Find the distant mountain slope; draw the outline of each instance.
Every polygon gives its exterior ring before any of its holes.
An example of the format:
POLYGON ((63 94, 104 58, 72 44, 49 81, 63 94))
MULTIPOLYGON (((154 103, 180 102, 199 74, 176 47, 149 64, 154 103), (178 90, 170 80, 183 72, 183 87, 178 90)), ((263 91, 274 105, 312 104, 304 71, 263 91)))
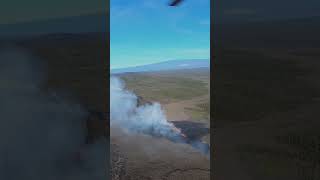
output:
POLYGON ((99 32, 106 32, 109 30, 109 26, 108 19, 106 14, 98 13, 97 14, 93 14, 69 17, 52 19, 37 21, 21 23, 13 24, 0 24, 0 37, 13 37, 28 36, 46 34, 52 34, 52 33, 56 34, 61 33, 76 33, 99 32))
POLYGON ((206 67, 210 67, 210 60, 208 59, 194 59, 190 60, 174 60, 157 63, 146 65, 131 67, 127 68, 115 69, 111 69, 111 72, 112 74, 129 72, 145 72, 156 71, 171 70, 188 69, 201 68, 206 67))

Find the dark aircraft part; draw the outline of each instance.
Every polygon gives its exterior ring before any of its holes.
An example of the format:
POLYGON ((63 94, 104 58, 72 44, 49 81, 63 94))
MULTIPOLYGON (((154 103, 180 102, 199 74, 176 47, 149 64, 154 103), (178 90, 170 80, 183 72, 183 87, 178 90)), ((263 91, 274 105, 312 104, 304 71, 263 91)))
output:
POLYGON ((170 4, 168 5, 173 6, 177 6, 184 0, 172 0, 170 4))
POLYGON ((91 144, 93 143, 99 139, 105 137, 106 139, 109 135, 109 117, 106 113, 100 112, 90 112, 87 121, 86 120, 87 134, 86 142, 87 144, 91 144))

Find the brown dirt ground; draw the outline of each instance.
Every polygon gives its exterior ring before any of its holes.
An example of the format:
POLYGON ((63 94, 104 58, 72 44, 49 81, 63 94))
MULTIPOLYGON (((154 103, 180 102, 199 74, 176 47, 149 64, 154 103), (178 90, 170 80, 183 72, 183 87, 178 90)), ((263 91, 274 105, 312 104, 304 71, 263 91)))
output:
POLYGON ((210 162, 208 158, 195 150, 187 144, 177 144, 165 139, 158 139, 147 135, 137 134, 129 134, 118 128, 112 127, 111 131, 112 157, 116 154, 119 158, 113 162, 114 169, 123 169, 123 173, 120 177, 116 177, 112 180, 124 179, 133 180, 169 180, 173 179, 196 180, 201 179, 206 180, 210 180, 210 162), (117 153, 119 148, 121 151, 121 155, 117 153), (122 158, 122 163, 116 163, 116 161, 121 161, 122 158))

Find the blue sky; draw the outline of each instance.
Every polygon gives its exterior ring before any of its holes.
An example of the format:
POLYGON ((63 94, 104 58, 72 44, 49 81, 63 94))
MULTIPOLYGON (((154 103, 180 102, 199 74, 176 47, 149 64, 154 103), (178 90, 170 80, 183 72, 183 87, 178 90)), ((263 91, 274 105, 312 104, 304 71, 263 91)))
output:
POLYGON ((170 0, 110 0, 110 31, 111 53, 110 57, 111 63, 111 69, 127 67, 154 63, 168 60, 185 59, 209 59, 210 55, 210 0, 187 0, 177 7, 171 7, 167 5, 170 0))

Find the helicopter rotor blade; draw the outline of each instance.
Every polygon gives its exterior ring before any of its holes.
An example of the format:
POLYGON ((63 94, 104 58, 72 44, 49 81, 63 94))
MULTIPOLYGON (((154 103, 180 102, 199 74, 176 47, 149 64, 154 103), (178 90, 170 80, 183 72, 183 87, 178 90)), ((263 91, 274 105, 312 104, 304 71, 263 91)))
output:
POLYGON ((184 0, 172 0, 170 4, 168 5, 171 6, 177 6, 184 0))

